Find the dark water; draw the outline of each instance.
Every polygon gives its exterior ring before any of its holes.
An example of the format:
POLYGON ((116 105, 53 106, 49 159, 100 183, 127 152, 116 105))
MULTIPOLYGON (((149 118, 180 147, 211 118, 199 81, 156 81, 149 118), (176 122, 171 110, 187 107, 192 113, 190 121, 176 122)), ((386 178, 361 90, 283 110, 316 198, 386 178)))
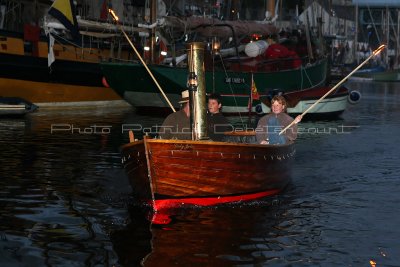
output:
POLYGON ((123 125, 140 123, 147 127, 160 122, 162 118, 136 116, 130 108, 111 109, 41 110, 22 119, 0 119, 0 145, 1 153, 0 176, 0 266, 141 266, 273 266, 374 266, 400 266, 400 152, 400 84, 352 83, 349 87, 360 91, 363 95, 359 104, 350 106, 338 121, 301 122, 302 132, 297 143, 297 151, 292 183, 284 193, 275 197, 247 204, 228 205, 210 208, 186 208, 174 211, 171 223, 164 225, 150 225, 145 213, 135 205, 130 195, 131 190, 120 161, 119 146, 128 140, 127 133, 122 133, 123 125))

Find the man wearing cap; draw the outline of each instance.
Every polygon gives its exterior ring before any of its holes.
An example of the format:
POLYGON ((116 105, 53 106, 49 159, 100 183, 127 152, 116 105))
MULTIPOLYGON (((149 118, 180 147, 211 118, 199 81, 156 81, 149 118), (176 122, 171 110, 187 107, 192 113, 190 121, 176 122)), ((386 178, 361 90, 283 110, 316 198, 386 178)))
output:
POLYGON ((190 123, 190 113, 189 98, 189 94, 188 90, 182 91, 182 98, 179 102, 181 105, 181 110, 180 110, 169 115, 164 121, 159 131, 159 136, 163 139, 170 139, 191 140, 192 138, 190 123))

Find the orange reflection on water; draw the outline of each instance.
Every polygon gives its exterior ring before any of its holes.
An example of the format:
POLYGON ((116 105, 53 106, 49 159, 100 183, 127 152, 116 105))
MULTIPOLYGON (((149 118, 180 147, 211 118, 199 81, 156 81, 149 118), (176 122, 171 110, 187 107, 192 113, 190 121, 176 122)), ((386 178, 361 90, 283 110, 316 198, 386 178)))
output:
POLYGON ((370 260, 370 263, 372 267, 376 267, 376 262, 372 260, 370 260))

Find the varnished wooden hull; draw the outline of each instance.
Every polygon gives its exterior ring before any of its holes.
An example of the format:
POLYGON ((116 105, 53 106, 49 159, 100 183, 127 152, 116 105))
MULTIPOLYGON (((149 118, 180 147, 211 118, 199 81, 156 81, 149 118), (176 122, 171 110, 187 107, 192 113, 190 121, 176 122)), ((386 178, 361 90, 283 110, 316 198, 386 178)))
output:
POLYGON ((202 205, 211 205, 221 203, 254 199, 278 193, 287 185, 290 180, 291 163, 295 153, 293 144, 271 146, 250 144, 215 142, 149 139, 128 144, 122 147, 123 160, 131 185, 136 196, 145 201, 154 200, 152 204, 158 209, 165 205, 176 203, 186 203, 202 205))

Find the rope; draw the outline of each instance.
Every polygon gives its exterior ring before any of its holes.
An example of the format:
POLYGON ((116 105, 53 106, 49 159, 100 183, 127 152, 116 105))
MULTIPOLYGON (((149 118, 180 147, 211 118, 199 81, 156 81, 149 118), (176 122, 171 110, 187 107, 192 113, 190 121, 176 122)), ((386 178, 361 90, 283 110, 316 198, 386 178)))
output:
MULTIPOLYGON (((232 88, 231 83, 229 83, 229 87, 231 92, 233 96, 236 107, 238 107, 238 104, 232 88)), ((221 60, 221 61, 224 71, 226 79, 227 77, 228 79, 228 77, 225 65, 224 64, 221 54, 219 55, 221 60)), ((240 111, 238 112, 240 119, 241 122, 244 126, 244 122, 240 111)), ((247 83, 246 85, 248 85, 247 83)))

